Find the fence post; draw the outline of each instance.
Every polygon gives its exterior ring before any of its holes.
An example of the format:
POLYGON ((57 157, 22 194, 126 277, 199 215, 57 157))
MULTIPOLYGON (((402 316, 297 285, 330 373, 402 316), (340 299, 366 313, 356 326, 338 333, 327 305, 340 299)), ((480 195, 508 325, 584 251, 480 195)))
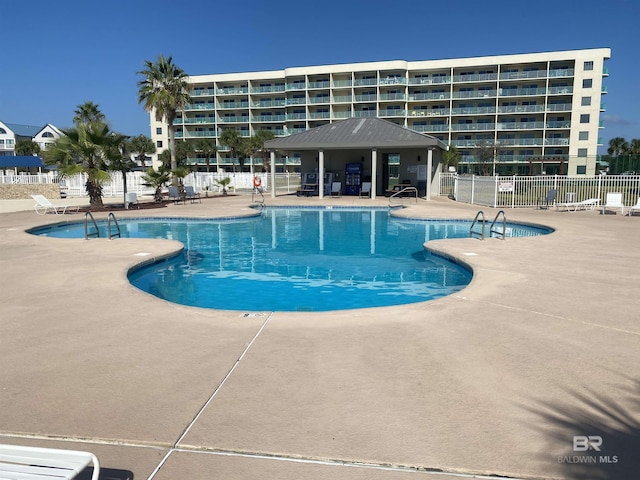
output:
POLYGON ((496 208, 497 208, 498 198, 498 183, 499 185, 498 179, 498 175, 497 177, 494 173, 494 198, 493 207, 496 208))
POLYGON ((598 180, 598 198, 601 199, 602 199, 601 193, 602 185, 602 181, 603 175, 599 175, 598 180))
POLYGON ((512 196, 512 208, 515 208, 515 201, 516 183, 516 179, 517 179, 516 175, 513 175, 512 178, 512 192, 511 190, 512 196))
POLYGON ((471 203, 473 206, 474 202, 475 184, 475 175, 472 175, 471 190, 471 203))

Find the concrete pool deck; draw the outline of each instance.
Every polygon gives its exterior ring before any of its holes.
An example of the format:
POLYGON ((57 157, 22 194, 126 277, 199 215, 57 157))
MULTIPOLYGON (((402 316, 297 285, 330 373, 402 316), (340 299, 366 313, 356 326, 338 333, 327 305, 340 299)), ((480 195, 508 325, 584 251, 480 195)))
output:
MULTIPOLYGON (((469 238, 428 242, 431 248, 466 261, 475 270, 472 283, 457 294, 429 302, 403 306, 320 313, 284 313, 205 310, 171 304, 134 289, 125 278, 130 266, 180 249, 178 242, 140 239, 57 239, 28 235, 24 229, 63 220, 82 221, 82 214, 37 216, 27 200, 27 211, 7 212, 22 206, 0 207, 1 280, 0 363, 0 443, 89 450, 97 455, 105 473, 100 478, 209 479, 455 479, 478 475, 514 478, 634 478, 640 468, 640 294, 640 218, 600 215, 598 211, 563 212, 529 209, 506 209, 507 220, 549 225, 557 230, 552 235, 505 240, 469 238), (584 450, 587 436, 598 450, 584 450)), ((152 210, 118 212, 117 216, 235 216, 249 213, 250 196, 234 196, 152 210)), ((404 214, 415 217, 472 219, 479 207, 440 198, 415 204, 407 200, 404 214)), ((387 199, 281 197, 266 199, 267 205, 387 205, 387 199)), ((497 210, 482 208, 491 220, 497 210)))

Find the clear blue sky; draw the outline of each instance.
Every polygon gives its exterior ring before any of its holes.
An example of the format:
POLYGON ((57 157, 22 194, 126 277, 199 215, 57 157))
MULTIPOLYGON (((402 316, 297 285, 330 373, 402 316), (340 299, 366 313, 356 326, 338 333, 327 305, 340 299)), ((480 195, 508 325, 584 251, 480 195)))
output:
POLYGON ((313 3, 305 0, 180 2, 163 0, 112 0, 105 2, 66 0, 55 2, 40 0, 0 0, 3 54, 0 72, 0 121, 40 126, 49 123, 65 128, 71 125, 75 107, 88 100, 97 103, 115 131, 130 135, 149 134, 149 116, 137 102, 137 81, 145 60, 155 60, 159 54, 172 55, 175 64, 191 75, 281 69, 286 67, 401 59, 409 61, 606 47, 613 49, 608 65, 605 125, 602 135, 605 147, 611 137, 640 138, 640 73, 638 27, 640 4, 637 0, 581 1, 539 0, 535 2, 453 0, 438 2, 426 0, 325 0, 313 3))

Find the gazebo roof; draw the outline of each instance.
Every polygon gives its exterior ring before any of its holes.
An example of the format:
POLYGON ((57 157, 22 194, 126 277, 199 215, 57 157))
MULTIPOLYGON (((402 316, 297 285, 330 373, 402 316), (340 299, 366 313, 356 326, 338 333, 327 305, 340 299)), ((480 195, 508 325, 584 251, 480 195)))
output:
POLYGON ((317 150, 377 148, 419 148, 438 147, 442 149, 446 149, 443 143, 437 138, 410 130, 389 121, 374 117, 368 118, 352 118, 328 124, 285 137, 278 138, 265 142, 265 148, 272 150, 317 150))

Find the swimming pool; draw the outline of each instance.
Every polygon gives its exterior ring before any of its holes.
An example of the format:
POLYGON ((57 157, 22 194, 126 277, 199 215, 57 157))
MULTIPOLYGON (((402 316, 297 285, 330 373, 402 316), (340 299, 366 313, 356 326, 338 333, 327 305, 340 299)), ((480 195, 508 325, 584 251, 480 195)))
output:
MULTIPOLYGON (((120 221, 123 237, 179 239, 186 247, 180 255, 132 270, 128 278, 133 285, 156 296, 176 303, 207 308, 253 311, 324 311, 395 305, 427 301, 457 292, 470 282, 472 274, 465 266, 428 253, 423 249, 423 243, 432 239, 468 237, 469 221, 402 219, 390 216, 387 208, 272 208, 263 209, 260 216, 232 220, 160 219, 124 219, 120 221)), ((84 224, 66 224, 37 230, 31 233, 60 237, 84 237, 84 224)), ((507 233, 511 236, 538 235, 549 232, 539 228, 509 223, 507 233)), ((100 228, 106 230, 106 224, 99 224, 100 228)))

